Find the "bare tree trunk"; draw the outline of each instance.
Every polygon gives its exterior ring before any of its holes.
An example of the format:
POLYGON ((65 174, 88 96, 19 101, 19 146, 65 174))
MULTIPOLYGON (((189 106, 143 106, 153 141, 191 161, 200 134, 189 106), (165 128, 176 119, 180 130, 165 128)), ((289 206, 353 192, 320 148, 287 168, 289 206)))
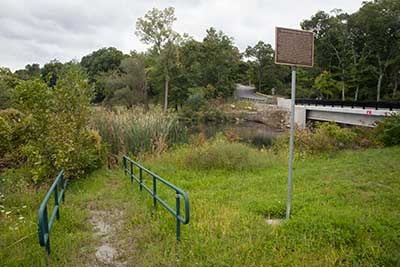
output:
POLYGON ((259 77, 258 81, 259 80, 258 90, 261 91, 261 65, 258 72, 258 79, 259 77))
POLYGON ((357 75, 357 65, 358 67, 357 61, 356 54, 353 42, 352 44, 353 58, 353 65, 354 65, 356 69, 356 73, 355 75, 352 71, 351 73, 353 73, 355 77, 355 80, 357 84, 355 93, 354 97, 354 101, 357 101, 358 100, 359 90, 359 82, 357 78, 358 78, 357 75))
POLYGON ((381 85, 382 85, 383 73, 380 73, 379 75, 377 87, 377 99, 378 103, 380 101, 381 85))
POLYGON ((377 99, 378 103, 380 101, 380 97, 382 81, 384 73, 382 67, 382 62, 379 54, 377 55, 379 70, 379 74, 377 88, 377 99))
POLYGON ((398 79, 397 75, 396 75, 394 83, 393 94, 392 98, 394 99, 396 97, 398 86, 398 79))
POLYGON ((342 85, 342 101, 346 100, 345 99, 345 83, 344 79, 345 71, 343 67, 342 69, 342 75, 341 79, 342 77, 342 83, 341 81, 342 85))
POLYGON ((168 97, 169 81, 169 77, 167 74, 165 77, 165 89, 164 104, 164 112, 167 112, 168 108, 168 97))
POLYGON ((355 93, 354 100, 357 101, 358 100, 359 90, 359 84, 357 84, 355 93))

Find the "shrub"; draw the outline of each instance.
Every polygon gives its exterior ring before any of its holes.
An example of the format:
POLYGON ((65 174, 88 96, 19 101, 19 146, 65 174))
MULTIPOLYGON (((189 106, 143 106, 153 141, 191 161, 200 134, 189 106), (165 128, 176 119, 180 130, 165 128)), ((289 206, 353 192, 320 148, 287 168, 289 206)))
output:
POLYGON ((211 99, 215 91, 214 87, 210 85, 206 87, 198 87, 189 89, 190 93, 191 93, 185 103, 180 113, 180 117, 182 120, 196 123, 201 122, 217 122, 224 121, 227 119, 225 115, 221 109, 217 99, 211 99))
POLYGON ((71 178, 85 175, 94 169, 100 167, 104 157, 104 148, 92 138, 92 134, 87 128, 89 113, 89 95, 90 89, 83 73, 77 65, 72 64, 67 67, 54 88, 50 88, 43 82, 39 80, 29 80, 22 83, 16 88, 16 105, 23 114, 27 113, 22 138, 16 126, 13 138, 20 140, 17 150, 20 154, 14 157, 26 157, 26 164, 30 169, 33 181, 37 183, 54 176, 63 167, 67 176, 71 178))
MULTIPOLYGON (((377 142, 372 138, 370 129, 358 129, 342 128, 334 123, 317 123, 315 129, 305 128, 307 129, 295 129, 295 153, 297 157, 303 157, 309 154, 315 154, 323 152, 331 152, 343 149, 353 149, 377 146, 377 142)), ((278 153, 283 153, 285 156, 288 151, 289 141, 289 132, 276 140, 273 146, 273 150, 278 153)))
POLYGON ((227 141, 227 139, 219 135, 213 139, 205 143, 201 146, 191 146, 184 158, 184 163, 186 167, 197 169, 214 169, 237 170, 253 170, 270 166, 272 161, 271 156, 247 145, 242 143, 232 142, 227 141))
POLYGON ((396 145, 400 144, 400 113, 396 113, 382 120, 378 125, 376 129, 376 134, 378 138, 385 146, 389 146, 396 145))
POLYGON ((11 147, 12 134, 12 130, 10 125, 9 124, 4 118, 0 117, 0 157, 2 157, 5 153, 9 151, 11 147))

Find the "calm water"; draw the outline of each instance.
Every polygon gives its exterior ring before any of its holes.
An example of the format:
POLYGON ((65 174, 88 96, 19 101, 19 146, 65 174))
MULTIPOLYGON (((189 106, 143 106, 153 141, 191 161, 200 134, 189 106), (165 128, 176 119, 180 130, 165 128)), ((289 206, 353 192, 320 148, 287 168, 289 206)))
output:
POLYGON ((263 124, 252 122, 239 122, 240 123, 208 124, 203 124, 193 129, 193 133, 203 133, 207 138, 211 138, 220 132, 224 133, 229 136, 234 136, 240 139, 239 141, 247 143, 254 145, 258 147, 269 146, 275 138, 285 132, 280 129, 275 129, 268 127, 263 124))

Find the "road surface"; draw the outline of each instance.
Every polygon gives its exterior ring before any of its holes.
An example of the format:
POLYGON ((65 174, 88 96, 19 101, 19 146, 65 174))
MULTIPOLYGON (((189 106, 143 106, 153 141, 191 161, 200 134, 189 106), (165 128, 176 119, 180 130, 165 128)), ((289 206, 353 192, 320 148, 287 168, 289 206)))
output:
POLYGON ((240 99, 244 99, 256 101, 266 101, 269 99, 266 97, 264 97, 256 94, 255 91, 255 87, 242 85, 241 84, 237 84, 236 89, 236 97, 240 99))

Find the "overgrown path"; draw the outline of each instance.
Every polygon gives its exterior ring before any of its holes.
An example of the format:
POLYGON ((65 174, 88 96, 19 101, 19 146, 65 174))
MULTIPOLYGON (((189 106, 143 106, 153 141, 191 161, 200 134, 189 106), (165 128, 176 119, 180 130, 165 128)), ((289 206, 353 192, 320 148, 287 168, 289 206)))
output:
POLYGON ((86 208, 89 213, 89 221, 94 229, 94 236, 96 239, 95 252, 96 253, 89 258, 88 266, 124 266, 126 262, 124 260, 126 252, 122 249, 123 245, 123 240, 118 237, 122 234, 120 232, 127 223, 126 211, 125 210, 127 205, 124 206, 122 202, 110 198, 111 191, 116 190, 120 190, 121 184, 121 179, 112 179, 111 174, 106 176, 111 179, 106 180, 103 188, 95 198, 87 203, 86 208))
POLYGON ((138 212, 142 214, 146 212, 140 204, 142 198, 134 188, 129 179, 123 175, 123 172, 118 170, 103 170, 88 178, 90 181, 84 181, 84 186, 81 187, 79 182, 71 190, 74 198, 81 198, 81 206, 86 216, 85 221, 89 224, 91 233, 91 241, 88 245, 88 252, 84 258, 83 266, 142 266, 141 261, 139 257, 136 238, 140 238, 146 221, 140 221, 136 224, 133 223, 133 219, 138 216, 138 212))
MULTIPOLYGON (((359 151, 347 151, 296 161, 293 200, 293 213, 291 219, 277 226, 267 224, 266 219, 284 217, 286 190, 286 163, 276 163, 267 168, 248 170, 201 169, 193 170, 179 164, 186 155, 184 150, 169 152, 162 157, 144 162, 145 166, 186 191, 189 195, 191 208, 191 223, 182 227, 181 242, 175 241, 175 223, 173 217, 161 207, 157 210, 153 209, 151 197, 138 189, 120 169, 98 171, 84 179, 71 182, 66 192, 66 200, 61 209, 61 218, 51 231, 52 266, 269 266, 399 266, 400 200, 400 147, 359 151)), ((45 250, 37 244, 37 209, 45 190, 6 196, 5 209, 11 211, 0 224, 0 266, 45 266, 45 250), (15 224, 20 216, 24 216, 25 223, 15 224), (25 206, 22 211, 16 208, 25 206)), ((174 195, 160 188, 159 195, 169 203, 174 200, 174 195)))

